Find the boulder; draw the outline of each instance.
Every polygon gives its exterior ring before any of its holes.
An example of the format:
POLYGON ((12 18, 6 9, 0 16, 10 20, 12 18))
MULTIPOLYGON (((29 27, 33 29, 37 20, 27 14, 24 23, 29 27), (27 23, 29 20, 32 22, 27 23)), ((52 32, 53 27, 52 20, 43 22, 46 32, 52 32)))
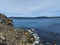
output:
POLYGON ((32 37, 32 34, 29 33, 28 28, 27 30, 22 28, 14 28, 13 23, 13 21, 9 18, 4 15, 5 14, 0 14, 0 45, 32 45, 32 43, 33 43, 35 39, 33 35, 32 37))
POLYGON ((0 23, 3 24, 11 26, 13 26, 13 21, 3 14, 0 14, 0 23))

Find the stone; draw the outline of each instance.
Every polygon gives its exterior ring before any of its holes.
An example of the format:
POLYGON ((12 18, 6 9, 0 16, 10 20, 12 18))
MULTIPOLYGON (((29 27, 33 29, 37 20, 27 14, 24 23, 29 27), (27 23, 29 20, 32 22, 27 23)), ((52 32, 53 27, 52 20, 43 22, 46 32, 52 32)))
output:
POLYGON ((18 28, 14 28, 13 21, 9 18, 4 15, 5 14, 0 14, 0 45, 32 45, 32 43, 33 43, 35 39, 33 35, 32 37, 32 34, 29 33, 28 29, 18 28))

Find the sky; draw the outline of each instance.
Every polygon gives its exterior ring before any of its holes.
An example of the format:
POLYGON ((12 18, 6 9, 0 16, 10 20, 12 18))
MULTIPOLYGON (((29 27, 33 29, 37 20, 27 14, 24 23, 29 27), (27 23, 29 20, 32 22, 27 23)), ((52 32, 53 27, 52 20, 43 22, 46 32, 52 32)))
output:
POLYGON ((34 17, 38 16, 36 17, 41 16, 60 16, 60 0, 0 0, 0 13, 2 13, 9 17, 13 17, 11 16, 18 17, 34 17))

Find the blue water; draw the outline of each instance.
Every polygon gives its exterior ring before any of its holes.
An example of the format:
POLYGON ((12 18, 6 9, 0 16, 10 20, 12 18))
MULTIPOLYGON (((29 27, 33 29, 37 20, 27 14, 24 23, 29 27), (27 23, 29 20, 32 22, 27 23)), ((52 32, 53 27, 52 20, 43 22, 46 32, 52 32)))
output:
POLYGON ((56 41, 59 45, 60 39, 60 18, 44 18, 40 19, 13 19, 14 25, 15 27, 19 27, 32 28, 36 29, 37 34, 44 39, 44 38, 47 39, 48 38, 52 40, 56 40, 56 41))
POLYGON ((29 28, 33 28, 46 31, 51 31, 60 33, 60 18, 47 18, 45 19, 14 19, 14 26, 17 27, 24 27, 29 28))

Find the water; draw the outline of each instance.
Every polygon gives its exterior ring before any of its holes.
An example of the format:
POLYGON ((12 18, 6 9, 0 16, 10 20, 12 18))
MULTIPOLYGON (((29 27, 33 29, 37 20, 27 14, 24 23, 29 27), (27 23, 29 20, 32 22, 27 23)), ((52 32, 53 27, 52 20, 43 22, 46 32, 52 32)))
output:
POLYGON ((30 28, 34 28, 47 31, 51 31, 60 33, 60 18, 49 18, 47 19, 14 19, 14 26, 17 27, 23 27, 30 28))
POLYGON ((15 28, 16 27, 19 27, 32 28, 36 29, 37 34, 43 39, 47 39, 48 38, 52 40, 56 40, 56 41, 59 45, 60 39, 60 18, 44 18, 46 19, 43 18, 41 19, 13 19, 14 23, 15 28))

